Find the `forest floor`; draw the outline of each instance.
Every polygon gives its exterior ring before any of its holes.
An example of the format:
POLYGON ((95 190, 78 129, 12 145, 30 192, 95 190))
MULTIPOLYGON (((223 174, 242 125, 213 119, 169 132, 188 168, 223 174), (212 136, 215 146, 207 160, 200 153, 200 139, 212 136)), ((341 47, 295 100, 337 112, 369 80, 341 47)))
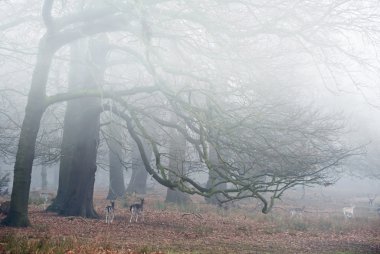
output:
POLYGON ((116 201, 115 219, 112 224, 106 224, 104 208, 108 203, 99 196, 95 200, 95 206, 101 218, 97 219, 87 219, 76 217, 62 217, 52 213, 44 212, 41 205, 31 204, 29 214, 32 226, 27 228, 18 229, 14 228, 0 227, 0 253, 64 253, 68 254, 81 253, 126 253, 130 254, 145 253, 165 253, 169 254, 188 253, 338 253, 380 253, 380 218, 375 214, 365 217, 356 217, 352 219, 345 219, 340 213, 315 211, 307 211, 301 215, 291 217, 286 207, 278 207, 268 215, 263 215, 253 206, 237 205, 226 210, 202 203, 196 203, 183 207, 179 207, 167 204, 153 196, 145 197, 145 221, 129 223, 130 211, 122 206, 126 201, 116 201))

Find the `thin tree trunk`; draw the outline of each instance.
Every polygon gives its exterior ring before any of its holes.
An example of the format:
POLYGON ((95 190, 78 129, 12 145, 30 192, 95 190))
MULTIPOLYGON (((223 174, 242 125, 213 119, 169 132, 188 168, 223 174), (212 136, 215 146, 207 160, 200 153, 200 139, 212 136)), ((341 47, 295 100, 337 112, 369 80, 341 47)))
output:
POLYGON ((25 110, 25 114, 21 129, 20 136, 14 169, 13 185, 11 199, 10 209, 8 215, 1 223, 5 225, 17 227, 25 227, 30 225, 28 217, 28 203, 31 180, 32 167, 35 154, 35 148, 36 140, 39 129, 42 116, 45 109, 45 87, 54 52, 55 51, 49 48, 45 37, 40 42, 36 65, 32 77, 31 88, 28 97, 28 102, 25 110))

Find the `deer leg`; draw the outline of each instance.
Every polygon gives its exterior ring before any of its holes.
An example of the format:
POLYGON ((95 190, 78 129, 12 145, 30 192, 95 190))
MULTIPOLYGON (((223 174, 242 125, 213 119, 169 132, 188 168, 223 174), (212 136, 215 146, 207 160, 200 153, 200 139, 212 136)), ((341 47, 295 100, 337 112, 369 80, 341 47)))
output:
POLYGON ((129 222, 131 223, 133 217, 133 213, 132 212, 129 222))

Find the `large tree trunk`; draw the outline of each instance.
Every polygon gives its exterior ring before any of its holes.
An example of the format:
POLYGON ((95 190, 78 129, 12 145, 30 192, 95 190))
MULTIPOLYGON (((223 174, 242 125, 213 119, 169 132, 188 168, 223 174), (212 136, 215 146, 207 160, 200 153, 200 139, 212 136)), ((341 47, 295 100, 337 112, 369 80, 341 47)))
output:
POLYGON ((72 144, 73 153, 72 157, 64 158, 70 162, 69 168, 66 168, 67 178, 68 184, 63 188, 66 188, 65 194, 62 199, 62 205, 59 211, 60 215, 75 216, 79 216, 92 218, 96 218, 97 215, 93 207, 93 193, 95 178, 97 149, 99 141, 99 114, 96 106, 99 106, 100 101, 97 99, 86 99, 81 101, 77 101, 78 105, 82 104, 81 110, 77 111, 78 116, 77 120, 78 126, 72 132, 71 138, 67 142, 72 144))
MULTIPOLYGON (((182 175, 186 174, 186 169, 184 165, 185 161, 186 149, 186 140, 184 136, 175 131, 174 130, 170 141, 169 154, 169 168, 175 172, 169 174, 169 178, 172 182, 178 180, 178 177, 175 175, 182 175)), ((175 203, 181 205, 191 202, 189 195, 178 190, 168 188, 166 197, 165 202, 170 202, 175 203)), ((174 119, 171 120, 174 121, 174 119)))
POLYGON ((125 189, 123 169, 122 158, 122 150, 120 130, 117 127, 115 123, 111 124, 109 129, 110 131, 110 138, 108 142, 109 150, 109 161, 110 167, 109 171, 110 175, 109 191, 108 194, 107 199, 114 200, 119 197, 123 197, 125 194, 125 189))
MULTIPOLYGON (((132 154, 132 173, 130 181, 127 188, 127 192, 129 193, 146 194, 147 179, 148 175, 147 171, 146 171, 138 148, 136 143, 134 142, 133 141, 132 154)), ((144 143, 144 149, 149 160, 151 159, 152 154, 152 150, 150 146, 145 142, 144 143)))
MULTIPOLYGON (((64 130, 61 148, 62 149, 60 162, 59 185, 56 199, 47 210, 56 211, 63 215, 89 217, 98 217, 93 207, 93 191, 95 179, 97 147, 99 142, 99 108, 101 103, 99 98, 86 98, 84 99, 76 99, 68 102, 64 123, 64 130)), ((97 41, 91 41, 90 45, 87 39, 78 42, 72 45, 71 58, 72 56, 69 85, 70 89, 87 88, 93 89, 98 87, 98 82, 102 82, 105 65, 106 48, 103 40, 97 41), (91 57, 91 64, 86 64, 89 59, 91 57), (85 52, 89 52, 90 56, 86 55, 85 52)))
POLYGON ((48 210, 58 212, 63 215, 77 215, 87 217, 96 217, 96 213, 93 211, 92 204, 93 187, 95 178, 96 164, 96 159, 99 130, 99 114, 94 107, 100 104, 93 98, 88 98, 84 99, 70 101, 67 107, 64 124, 64 132, 61 147, 61 154, 59 178, 59 184, 56 198, 48 210), (74 210, 82 212, 73 213, 74 210))
POLYGON ((25 227, 30 225, 28 217, 28 207, 29 193, 31 181, 31 174, 35 151, 36 138, 38 133, 42 116, 45 109, 45 88, 48 77, 49 70, 51 65, 54 50, 49 48, 45 38, 43 38, 40 43, 36 66, 34 70, 31 84, 31 88, 28 97, 28 102, 25 110, 25 114, 21 129, 20 136, 14 169, 13 187, 12 189, 10 210, 7 216, 2 222, 5 225, 17 227, 25 227))

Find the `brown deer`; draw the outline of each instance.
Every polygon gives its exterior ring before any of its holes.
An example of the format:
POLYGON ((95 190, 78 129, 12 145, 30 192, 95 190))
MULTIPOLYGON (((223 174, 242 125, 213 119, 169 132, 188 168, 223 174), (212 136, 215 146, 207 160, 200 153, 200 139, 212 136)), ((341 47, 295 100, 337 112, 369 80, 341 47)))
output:
POLYGON ((114 201, 111 201, 111 205, 106 206, 105 211, 106 209, 106 223, 109 224, 107 223, 112 223, 114 218, 114 214, 115 206, 114 201))
POLYGON ((143 222, 144 220, 143 208, 144 202, 144 198, 142 198, 140 202, 141 203, 136 203, 131 205, 130 208, 131 213, 130 222, 129 220, 130 224, 134 215, 136 219, 135 220, 137 223, 139 215, 141 215, 143 222))

